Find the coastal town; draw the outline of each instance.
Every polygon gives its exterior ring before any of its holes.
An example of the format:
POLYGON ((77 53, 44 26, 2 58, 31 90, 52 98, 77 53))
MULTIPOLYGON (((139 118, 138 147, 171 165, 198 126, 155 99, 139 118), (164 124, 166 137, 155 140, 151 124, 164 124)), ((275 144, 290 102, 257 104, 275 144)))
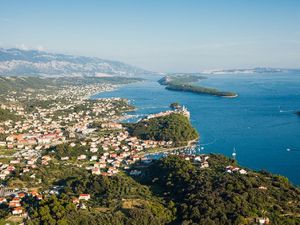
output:
MULTIPOLYGON (((190 163, 200 170, 211 171, 210 155, 197 153, 196 149, 201 147, 197 145, 192 145, 188 142, 182 146, 178 146, 172 141, 146 139, 131 134, 128 124, 122 122, 134 108, 127 99, 117 98, 90 98, 96 93, 114 90, 118 86, 110 84, 93 84, 95 85, 65 86, 54 91, 33 91, 25 92, 21 95, 17 92, 10 92, 2 96, 3 102, 0 106, 1 111, 7 113, 9 119, 0 121, 0 210, 6 213, 6 221, 17 223, 30 219, 31 209, 28 205, 41 203, 52 196, 60 197, 66 193, 64 179, 74 176, 106 177, 110 178, 128 176, 137 179, 143 176, 144 169, 152 165, 156 154, 160 154, 160 157, 174 155, 185 161, 190 163)), ((149 115, 139 120, 143 126, 147 126, 154 119, 166 118, 178 115, 189 121, 191 115, 187 108, 176 103, 172 103, 169 110, 149 115)), ((72 193, 67 196, 67 202, 73 205, 78 210, 90 210, 98 199, 89 191, 77 191, 76 194, 72 193)), ((221 172, 224 176, 241 177, 257 177, 257 174, 237 166, 234 159, 221 166, 221 172)), ((267 224, 271 222, 268 217, 256 217, 251 219, 261 224, 267 224)), ((268 187, 264 184, 255 188, 259 191, 267 191, 268 187)))
MULTIPOLYGON (((66 86, 53 92, 29 91, 21 94, 17 92, 10 92, 2 97, 4 103, 0 104, 0 109, 14 115, 13 119, 4 120, 0 122, 0 179, 1 183, 0 190, 0 206, 8 208, 12 216, 25 218, 29 215, 23 205, 23 198, 31 197, 41 201, 45 195, 54 194, 59 194, 60 187, 53 185, 43 185, 48 178, 40 174, 41 168, 48 168, 54 165, 60 164, 67 167, 77 167, 93 175, 112 176, 124 171, 133 177, 138 175, 142 172, 129 166, 138 162, 147 165, 152 161, 145 156, 146 152, 158 149, 167 149, 173 147, 172 141, 165 141, 145 140, 130 135, 126 128, 119 122, 126 118, 126 112, 135 110, 126 99, 116 98, 109 98, 89 99, 93 94, 116 89, 117 85, 103 84, 93 84, 95 85, 66 86), (63 151, 60 149, 68 149, 63 151)), ((191 116, 185 107, 178 109, 170 110, 147 116, 144 120, 176 114, 181 114, 188 118, 191 116)), ((82 209, 87 208, 83 202, 90 200, 90 194, 82 193, 71 201, 82 209)), ((203 168, 208 167, 207 158, 203 158, 203 162, 199 156, 193 160, 200 163, 203 168)))

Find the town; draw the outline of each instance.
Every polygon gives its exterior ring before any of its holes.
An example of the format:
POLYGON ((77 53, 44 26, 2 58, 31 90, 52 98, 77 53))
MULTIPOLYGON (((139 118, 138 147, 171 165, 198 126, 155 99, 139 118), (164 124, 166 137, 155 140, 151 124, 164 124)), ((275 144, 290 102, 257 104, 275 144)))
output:
MULTIPOLYGON (((19 222, 29 218, 28 202, 39 202, 52 196, 60 196, 65 187, 58 182, 64 178, 64 173, 68 175, 87 174, 94 176, 113 177, 125 173, 132 177, 140 177, 144 168, 152 163, 153 155, 162 151, 165 155, 176 155, 185 161, 189 161, 199 169, 205 170, 210 168, 209 160, 210 156, 205 154, 195 154, 195 150, 190 149, 198 146, 190 146, 174 147, 173 141, 165 141, 147 140, 131 135, 126 126, 121 121, 128 117, 127 112, 135 110, 128 100, 120 98, 103 98, 93 99, 89 97, 96 93, 113 90, 118 86, 109 84, 96 84, 92 85, 69 85, 52 92, 46 91, 25 92, 21 95, 16 92, 11 92, 6 95, 0 107, 5 113, 14 115, 0 122, 0 207, 8 213, 8 221, 19 222)), ((70 202, 79 210, 86 210, 92 206, 95 200, 89 192, 80 192, 68 196, 70 202)), ((139 121, 146 122, 156 118, 166 117, 174 115, 181 115, 190 121, 190 112, 183 106, 177 106, 176 108, 155 114, 151 114, 139 121)), ((229 163, 223 166, 223 173, 235 176, 248 176, 248 171, 235 165, 235 163, 229 163)), ((261 185, 257 190, 264 191, 268 190, 267 186, 261 185)), ((268 218, 259 218, 265 224, 269 223, 268 218)), ((252 172, 249 176, 255 176, 252 172)))
MULTIPOLYGON (((146 163, 150 161, 144 156, 148 150, 159 149, 166 149, 172 146, 172 141, 165 141, 143 140, 130 135, 120 121, 126 117, 125 113, 134 109, 126 99, 116 98, 103 98, 92 100, 88 97, 96 93, 116 89, 117 85, 105 84, 93 84, 95 85, 66 86, 53 92, 45 91, 29 91, 21 94, 17 92, 10 92, 2 96, 3 102, 0 106, 1 110, 15 115, 13 119, 0 121, 0 180, 2 180, 0 190, 0 205, 6 204, 12 215, 25 218, 29 215, 22 206, 22 199, 27 196, 31 196, 40 201, 46 193, 59 193, 57 185, 42 187, 43 179, 39 173, 39 169, 54 164, 61 164, 67 166, 73 166, 85 170, 94 175, 112 176, 126 169, 133 177, 141 172, 130 169, 130 165, 138 161, 146 163), (70 154, 71 151, 59 152, 58 148, 81 149, 74 154, 70 154)), ((181 113, 189 117, 188 111, 184 109, 164 112, 150 116, 146 119, 169 115, 173 113, 181 113)), ((86 207, 80 200, 88 201, 90 197, 87 193, 83 193, 72 201, 82 208, 86 207)))

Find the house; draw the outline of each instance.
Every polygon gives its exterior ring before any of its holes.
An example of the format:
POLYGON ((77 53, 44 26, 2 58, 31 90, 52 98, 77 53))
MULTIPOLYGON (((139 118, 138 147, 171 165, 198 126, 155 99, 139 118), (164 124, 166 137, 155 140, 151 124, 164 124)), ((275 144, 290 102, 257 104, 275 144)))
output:
POLYGON ((106 122, 108 123, 103 123, 101 124, 101 128, 116 129, 122 129, 122 124, 111 122, 106 122))
POLYGON ((27 195, 25 194, 27 193, 22 192, 18 193, 18 197, 22 199, 23 198, 27 195))
POLYGON ((20 202, 11 202, 13 201, 9 202, 9 208, 13 208, 20 207, 21 206, 20 202))
POLYGON ((247 174, 247 171, 243 169, 242 169, 238 171, 240 172, 239 173, 244 175, 247 174))
POLYGON ((79 204, 80 202, 78 198, 73 198, 72 201, 73 204, 79 204))
POLYGON ((93 168, 92 170, 92 174, 96 175, 100 175, 101 173, 100 169, 96 167, 97 168, 93 168))
POLYGON ((32 196, 37 196, 39 194, 35 191, 31 191, 29 194, 32 196))
POLYGON ((22 207, 17 207, 13 209, 12 212, 13 215, 19 215, 23 214, 24 210, 22 207))
POLYGON ((19 164, 20 162, 20 160, 12 160, 11 159, 10 164, 19 164))
POLYGON ((47 155, 46 155, 42 157, 42 160, 49 161, 51 160, 51 156, 47 155))
POLYGON ((90 160, 91 161, 95 161, 99 158, 97 156, 93 155, 90 160))
POLYGON ((79 206, 80 209, 87 209, 86 205, 83 203, 82 202, 79 206))
POLYGON ((75 143, 71 143, 70 145, 71 147, 75 147, 77 145, 75 143))
POLYGON ((201 167, 199 168, 208 168, 209 167, 209 163, 207 161, 203 161, 205 162, 201 163, 201 167))
POLYGON ((61 157, 61 160, 64 161, 65 161, 69 160, 69 157, 67 156, 65 157, 61 157))
POLYGON ((261 225, 268 224, 270 224, 270 221, 268 217, 264 218, 262 217, 258 217, 260 218, 255 218, 255 222, 261 225))
POLYGON ((11 203, 19 203, 20 202, 20 198, 18 197, 13 198, 10 202, 11 203))
POLYGON ((96 147, 91 147, 90 150, 93 154, 94 153, 98 151, 98 148, 96 147))
POLYGON ((228 169, 225 171, 228 173, 232 173, 232 170, 228 169))
POLYGON ((79 196, 79 200, 86 200, 86 201, 90 200, 90 194, 80 194, 79 196))
POLYGON ((26 167, 27 168, 23 168, 23 173, 29 172, 30 170, 30 169, 26 167))
POLYGON ((87 158, 86 155, 81 155, 76 158, 79 160, 85 160, 87 158))
POLYGON ((6 203, 7 202, 6 198, 0 198, 0 204, 6 203))
POLYGON ((43 200, 42 195, 38 194, 37 196, 36 194, 36 198, 39 200, 42 200, 42 198, 43 200))
POLYGON ((259 188, 258 186, 258 189, 263 190, 267 190, 268 188, 264 186, 260 186, 259 188))
POLYGON ((201 162, 201 157, 200 156, 196 156, 194 159, 195 162, 201 162))

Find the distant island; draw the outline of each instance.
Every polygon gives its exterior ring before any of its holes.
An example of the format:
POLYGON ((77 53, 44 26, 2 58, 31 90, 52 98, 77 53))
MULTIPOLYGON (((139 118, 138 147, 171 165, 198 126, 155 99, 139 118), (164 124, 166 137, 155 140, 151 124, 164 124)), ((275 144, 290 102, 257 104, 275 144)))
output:
POLYGON ((203 79, 208 79, 204 76, 201 76, 193 74, 171 74, 173 75, 168 75, 164 77, 158 81, 161 85, 165 85, 167 90, 178 91, 191 92, 201 94, 213 95, 216 96, 233 98, 238 96, 237 93, 225 91, 221 91, 215 88, 212 88, 204 87, 192 84, 193 83, 203 79))
POLYGON ((296 69, 277 68, 263 67, 258 67, 256 68, 238 69, 233 69, 215 70, 210 70, 202 71, 203 74, 213 74, 217 75, 228 74, 261 74, 280 73, 297 72, 300 70, 296 69))

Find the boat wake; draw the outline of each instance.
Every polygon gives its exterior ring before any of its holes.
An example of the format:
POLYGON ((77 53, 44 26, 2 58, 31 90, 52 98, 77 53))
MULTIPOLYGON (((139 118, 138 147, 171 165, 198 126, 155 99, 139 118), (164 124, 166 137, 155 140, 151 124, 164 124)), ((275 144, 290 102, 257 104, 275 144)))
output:
POLYGON ((296 110, 279 110, 280 113, 287 113, 296 112, 296 110))
POLYGON ((146 109, 165 109, 170 107, 164 106, 149 106, 147 107, 142 107, 140 108, 141 110, 146 109))
POLYGON ((285 150, 288 152, 300 152, 300 150, 296 149, 288 148, 285 150))
POLYGON ((201 143, 200 145, 202 146, 206 146, 211 145, 215 143, 216 143, 217 139, 214 139, 213 141, 205 143, 201 143))

